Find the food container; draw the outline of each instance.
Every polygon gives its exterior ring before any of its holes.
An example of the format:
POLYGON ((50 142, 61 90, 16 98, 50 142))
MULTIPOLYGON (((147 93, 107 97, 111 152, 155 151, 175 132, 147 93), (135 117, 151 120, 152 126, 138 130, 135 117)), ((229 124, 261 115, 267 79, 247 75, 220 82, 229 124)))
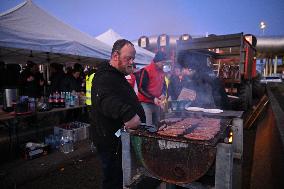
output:
POLYGON ((60 135, 58 136, 68 137, 74 141, 72 142, 75 142, 87 139, 89 138, 89 130, 90 124, 85 123, 81 122, 70 122, 72 123, 67 123, 57 126, 54 127, 54 135, 60 135))

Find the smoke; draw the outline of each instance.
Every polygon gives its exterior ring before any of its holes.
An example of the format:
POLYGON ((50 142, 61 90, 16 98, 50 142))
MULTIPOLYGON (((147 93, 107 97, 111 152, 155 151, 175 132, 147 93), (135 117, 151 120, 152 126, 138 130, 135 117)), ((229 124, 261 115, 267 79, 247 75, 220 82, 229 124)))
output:
POLYGON ((191 106, 196 106, 206 108, 213 108, 230 109, 230 104, 229 104, 227 95, 226 95, 224 87, 221 82, 219 78, 216 77, 213 70, 208 63, 209 55, 207 51, 198 50, 192 51, 187 50, 178 52, 177 63, 182 67, 191 70, 189 76, 184 78, 183 87, 196 91, 196 98, 194 102, 193 102, 191 106))
POLYGON ((181 65, 181 67, 186 68, 188 68, 194 70, 198 72, 208 72, 210 69, 207 63, 208 56, 207 55, 197 51, 181 51, 178 53, 177 62, 177 63, 181 65))

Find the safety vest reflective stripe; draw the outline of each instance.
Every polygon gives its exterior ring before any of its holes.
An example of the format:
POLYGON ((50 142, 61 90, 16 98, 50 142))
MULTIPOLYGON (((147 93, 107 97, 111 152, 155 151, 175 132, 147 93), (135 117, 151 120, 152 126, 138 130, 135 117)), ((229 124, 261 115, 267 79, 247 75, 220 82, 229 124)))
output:
POLYGON ((91 99, 91 95, 92 81, 95 73, 91 74, 89 77, 87 74, 86 79, 86 105, 90 105, 92 104, 91 99))

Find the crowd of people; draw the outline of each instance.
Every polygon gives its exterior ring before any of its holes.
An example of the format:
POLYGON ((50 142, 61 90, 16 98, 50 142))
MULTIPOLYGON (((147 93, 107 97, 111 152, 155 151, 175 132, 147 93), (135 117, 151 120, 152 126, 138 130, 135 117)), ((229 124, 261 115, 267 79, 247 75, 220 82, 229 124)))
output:
POLYGON ((19 89, 19 96, 26 96, 34 98, 39 98, 44 96, 48 96, 56 92, 73 92, 71 91, 80 92, 85 92, 85 75, 91 70, 84 71, 83 66, 77 63, 72 66, 65 68, 62 64, 56 63, 51 63, 49 67, 50 71, 49 73, 50 75, 49 80, 44 76, 43 72, 39 70, 39 65, 30 61, 25 64, 27 65, 11 64, 6 64, 3 62, 0 63, 1 67, 0 69, 1 75, 0 89, 11 88, 15 88, 19 89))

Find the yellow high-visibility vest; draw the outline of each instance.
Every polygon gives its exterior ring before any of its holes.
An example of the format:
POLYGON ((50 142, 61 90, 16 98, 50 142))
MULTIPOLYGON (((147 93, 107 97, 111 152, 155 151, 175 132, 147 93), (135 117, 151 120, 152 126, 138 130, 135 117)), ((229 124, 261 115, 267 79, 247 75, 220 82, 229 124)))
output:
POLYGON ((168 99, 169 97, 168 90, 170 82, 170 78, 167 76, 165 76, 166 91, 166 95, 165 108, 166 112, 168 109, 168 99))
POLYGON ((168 77, 169 76, 165 76, 166 92, 166 97, 168 97, 168 91, 170 80, 168 77))
POLYGON ((92 105, 91 99, 91 95, 92 81, 95 74, 96 73, 92 73, 89 77, 89 75, 86 76, 86 103, 85 101, 86 105, 92 105))

